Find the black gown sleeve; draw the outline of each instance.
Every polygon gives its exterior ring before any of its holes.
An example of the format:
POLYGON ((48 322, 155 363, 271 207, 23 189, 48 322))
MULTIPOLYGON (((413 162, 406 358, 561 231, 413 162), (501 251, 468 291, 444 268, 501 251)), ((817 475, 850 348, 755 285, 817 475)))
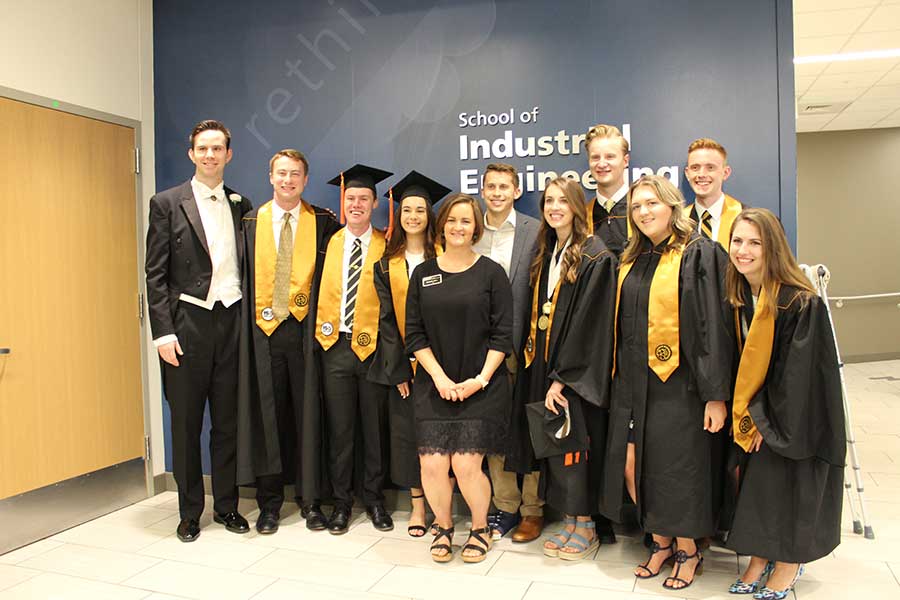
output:
POLYGON ((613 354, 613 329, 617 282, 616 271, 617 259, 607 250, 603 250, 601 254, 593 259, 579 276, 571 307, 558 343, 559 350, 554 370, 550 374, 550 378, 566 385, 586 401, 599 407, 608 408, 613 354))
POLYGON ((814 296, 804 308, 799 309, 799 299, 795 299, 786 310, 780 310, 777 318, 772 360, 765 384, 751 401, 749 408, 752 417, 766 444, 777 453, 792 460, 801 460, 815 457, 837 466, 844 466, 846 451, 846 431, 839 369, 833 335, 825 306, 819 298, 814 296))
POLYGON ((412 371, 398 327, 393 304, 392 291, 390 285, 389 274, 383 267, 387 260, 382 260, 374 265, 374 284, 380 303, 379 325, 376 354, 367 374, 367 380, 386 385, 392 386, 408 381, 412 379, 412 371))
POLYGON ((697 385, 699 398, 704 402, 715 401, 729 401, 731 397, 736 340, 734 336, 733 311, 727 304, 724 293, 724 276, 729 258, 718 243, 704 238, 694 240, 684 251, 681 268, 681 293, 679 310, 680 318, 681 364, 690 366, 697 385))
POLYGON ((420 296, 422 265, 419 265, 413 272, 410 278, 407 295, 406 316, 406 350, 410 355, 431 345, 424 327, 420 302, 420 296))
POLYGON ((498 351, 508 355, 513 352, 513 302, 511 286, 503 268, 493 262, 491 266, 489 283, 490 287, 490 312, 489 317, 491 330, 488 342, 488 349, 498 351))

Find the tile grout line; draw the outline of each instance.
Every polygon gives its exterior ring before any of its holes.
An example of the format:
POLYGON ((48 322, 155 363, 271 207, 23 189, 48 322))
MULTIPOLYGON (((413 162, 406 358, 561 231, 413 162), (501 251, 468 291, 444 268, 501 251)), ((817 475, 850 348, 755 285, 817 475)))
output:
POLYGON ((390 568, 370 586, 364 590, 367 593, 371 592, 375 586, 376 586, 394 570, 398 566, 394 564, 390 564, 390 568))
POLYGON ((277 577, 272 580, 273 581, 264 586, 259 590, 250 596, 247 600, 252 600, 252 598, 256 598, 266 590, 284 579, 277 577))

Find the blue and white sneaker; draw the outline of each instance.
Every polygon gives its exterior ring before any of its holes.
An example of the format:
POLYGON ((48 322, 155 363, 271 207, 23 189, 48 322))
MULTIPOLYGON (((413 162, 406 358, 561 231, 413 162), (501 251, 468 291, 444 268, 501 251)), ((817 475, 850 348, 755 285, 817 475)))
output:
POLYGON ((488 525, 491 530, 492 539, 495 541, 499 540, 518 525, 520 518, 519 513, 511 513, 500 510, 488 516, 488 525))

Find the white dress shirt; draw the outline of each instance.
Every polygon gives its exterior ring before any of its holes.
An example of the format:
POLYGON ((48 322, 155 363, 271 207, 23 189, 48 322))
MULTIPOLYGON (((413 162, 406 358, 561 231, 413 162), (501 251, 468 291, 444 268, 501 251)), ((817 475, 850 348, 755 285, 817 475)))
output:
MULTIPOLYGON (((193 177, 190 183, 199 212, 210 255, 212 266, 212 274, 208 293, 205 298, 200 298, 184 293, 180 294, 179 300, 189 303, 211 311, 216 301, 220 301, 224 306, 229 307, 241 299, 240 277, 234 227, 231 209, 221 181, 213 190, 193 177)), ((156 347, 177 340, 176 334, 169 334, 153 340, 156 347)))
MULTIPOLYGON (((629 187, 627 181, 609 198, 607 198, 600 193, 599 188, 596 193, 597 200, 600 205, 605 207, 608 199, 612 201, 614 205, 626 197, 629 187)), ((588 215, 589 219, 590 215, 588 215)))
POLYGON ((300 211, 300 202, 294 208, 288 211, 283 210, 273 199, 272 204, 272 223, 276 254, 280 246, 281 230, 283 226, 284 215, 288 212, 291 216, 292 243, 296 241, 297 230, 300 211))
MULTIPOLYGON (((342 290, 340 310, 340 322, 339 331, 343 333, 353 333, 347 326, 344 321, 347 296, 347 287, 349 276, 350 256, 351 258, 354 242, 358 238, 352 234, 349 229, 346 229, 344 244, 342 264, 342 290)), ((370 225, 366 232, 359 236, 361 243, 363 264, 365 261, 372 236, 372 227, 370 225)), ((359 300, 359 288, 357 291, 357 303, 359 300)))
POLYGON ((488 224, 488 212, 484 213, 484 231, 480 240, 474 245, 474 249, 478 254, 486 256, 501 265, 509 278, 515 233, 516 221, 516 211, 511 209, 505 221, 498 227, 494 227, 488 224))
POLYGON ((408 273, 410 276, 416 267, 424 262, 425 258, 424 251, 420 254, 416 254, 412 253, 407 250, 405 253, 405 259, 407 263, 408 267, 408 273))
POLYGON ((723 193, 716 202, 712 204, 709 208, 704 208, 700 203, 695 201, 694 205, 697 213, 698 221, 696 230, 700 233, 702 220, 705 212, 710 212, 711 218, 712 240, 718 240, 718 235, 721 222, 722 210, 723 212, 725 194, 723 193))

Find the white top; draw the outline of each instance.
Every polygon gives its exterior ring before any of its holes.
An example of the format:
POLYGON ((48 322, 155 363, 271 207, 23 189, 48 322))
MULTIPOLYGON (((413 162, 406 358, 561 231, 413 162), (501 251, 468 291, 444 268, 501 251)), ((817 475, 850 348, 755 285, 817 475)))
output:
POLYGON ((487 211, 484 216, 484 231, 482 237, 473 247, 476 252, 493 260, 502 266, 509 278, 510 268, 515 234, 516 220, 516 211, 511 209, 505 221, 498 227, 494 227, 488 224, 487 211))
MULTIPOLYGON (((355 241, 357 237, 352 234, 349 229, 346 229, 344 244, 342 264, 342 290, 340 310, 340 322, 339 331, 345 333, 353 333, 350 329, 346 327, 344 320, 347 296, 347 287, 349 276, 350 259, 355 241)), ((372 228, 370 224, 368 229, 359 238, 361 242, 362 252, 362 259, 364 263, 372 237, 372 228)))
POLYGON ((291 215, 292 243, 296 240, 298 220, 299 220, 300 206, 299 201, 294 208, 289 211, 284 211, 273 199, 272 204, 272 223, 276 252, 277 252, 280 246, 281 230, 283 226, 283 220, 286 212, 291 215))
POLYGON ((712 239, 718 241, 718 235, 721 222, 722 210, 723 212, 725 194, 723 193, 716 202, 712 204, 709 208, 704 208, 700 203, 695 201, 694 205, 696 209, 698 218, 697 231, 700 232, 700 228, 704 214, 709 211, 711 217, 712 239))
POLYGON ((571 234, 563 246, 561 250, 559 250, 559 243, 558 239, 554 251, 553 258, 551 258, 550 267, 548 274, 546 297, 549 301, 551 299, 557 284, 561 276, 561 272, 562 258, 571 241, 572 237, 571 234), (557 252, 559 257, 558 261, 553 259, 557 256, 557 252))
POLYGON ((405 259, 407 263, 408 267, 408 273, 410 276, 416 267, 424 262, 425 258, 424 252, 417 254, 412 253, 407 250, 405 253, 405 259))

